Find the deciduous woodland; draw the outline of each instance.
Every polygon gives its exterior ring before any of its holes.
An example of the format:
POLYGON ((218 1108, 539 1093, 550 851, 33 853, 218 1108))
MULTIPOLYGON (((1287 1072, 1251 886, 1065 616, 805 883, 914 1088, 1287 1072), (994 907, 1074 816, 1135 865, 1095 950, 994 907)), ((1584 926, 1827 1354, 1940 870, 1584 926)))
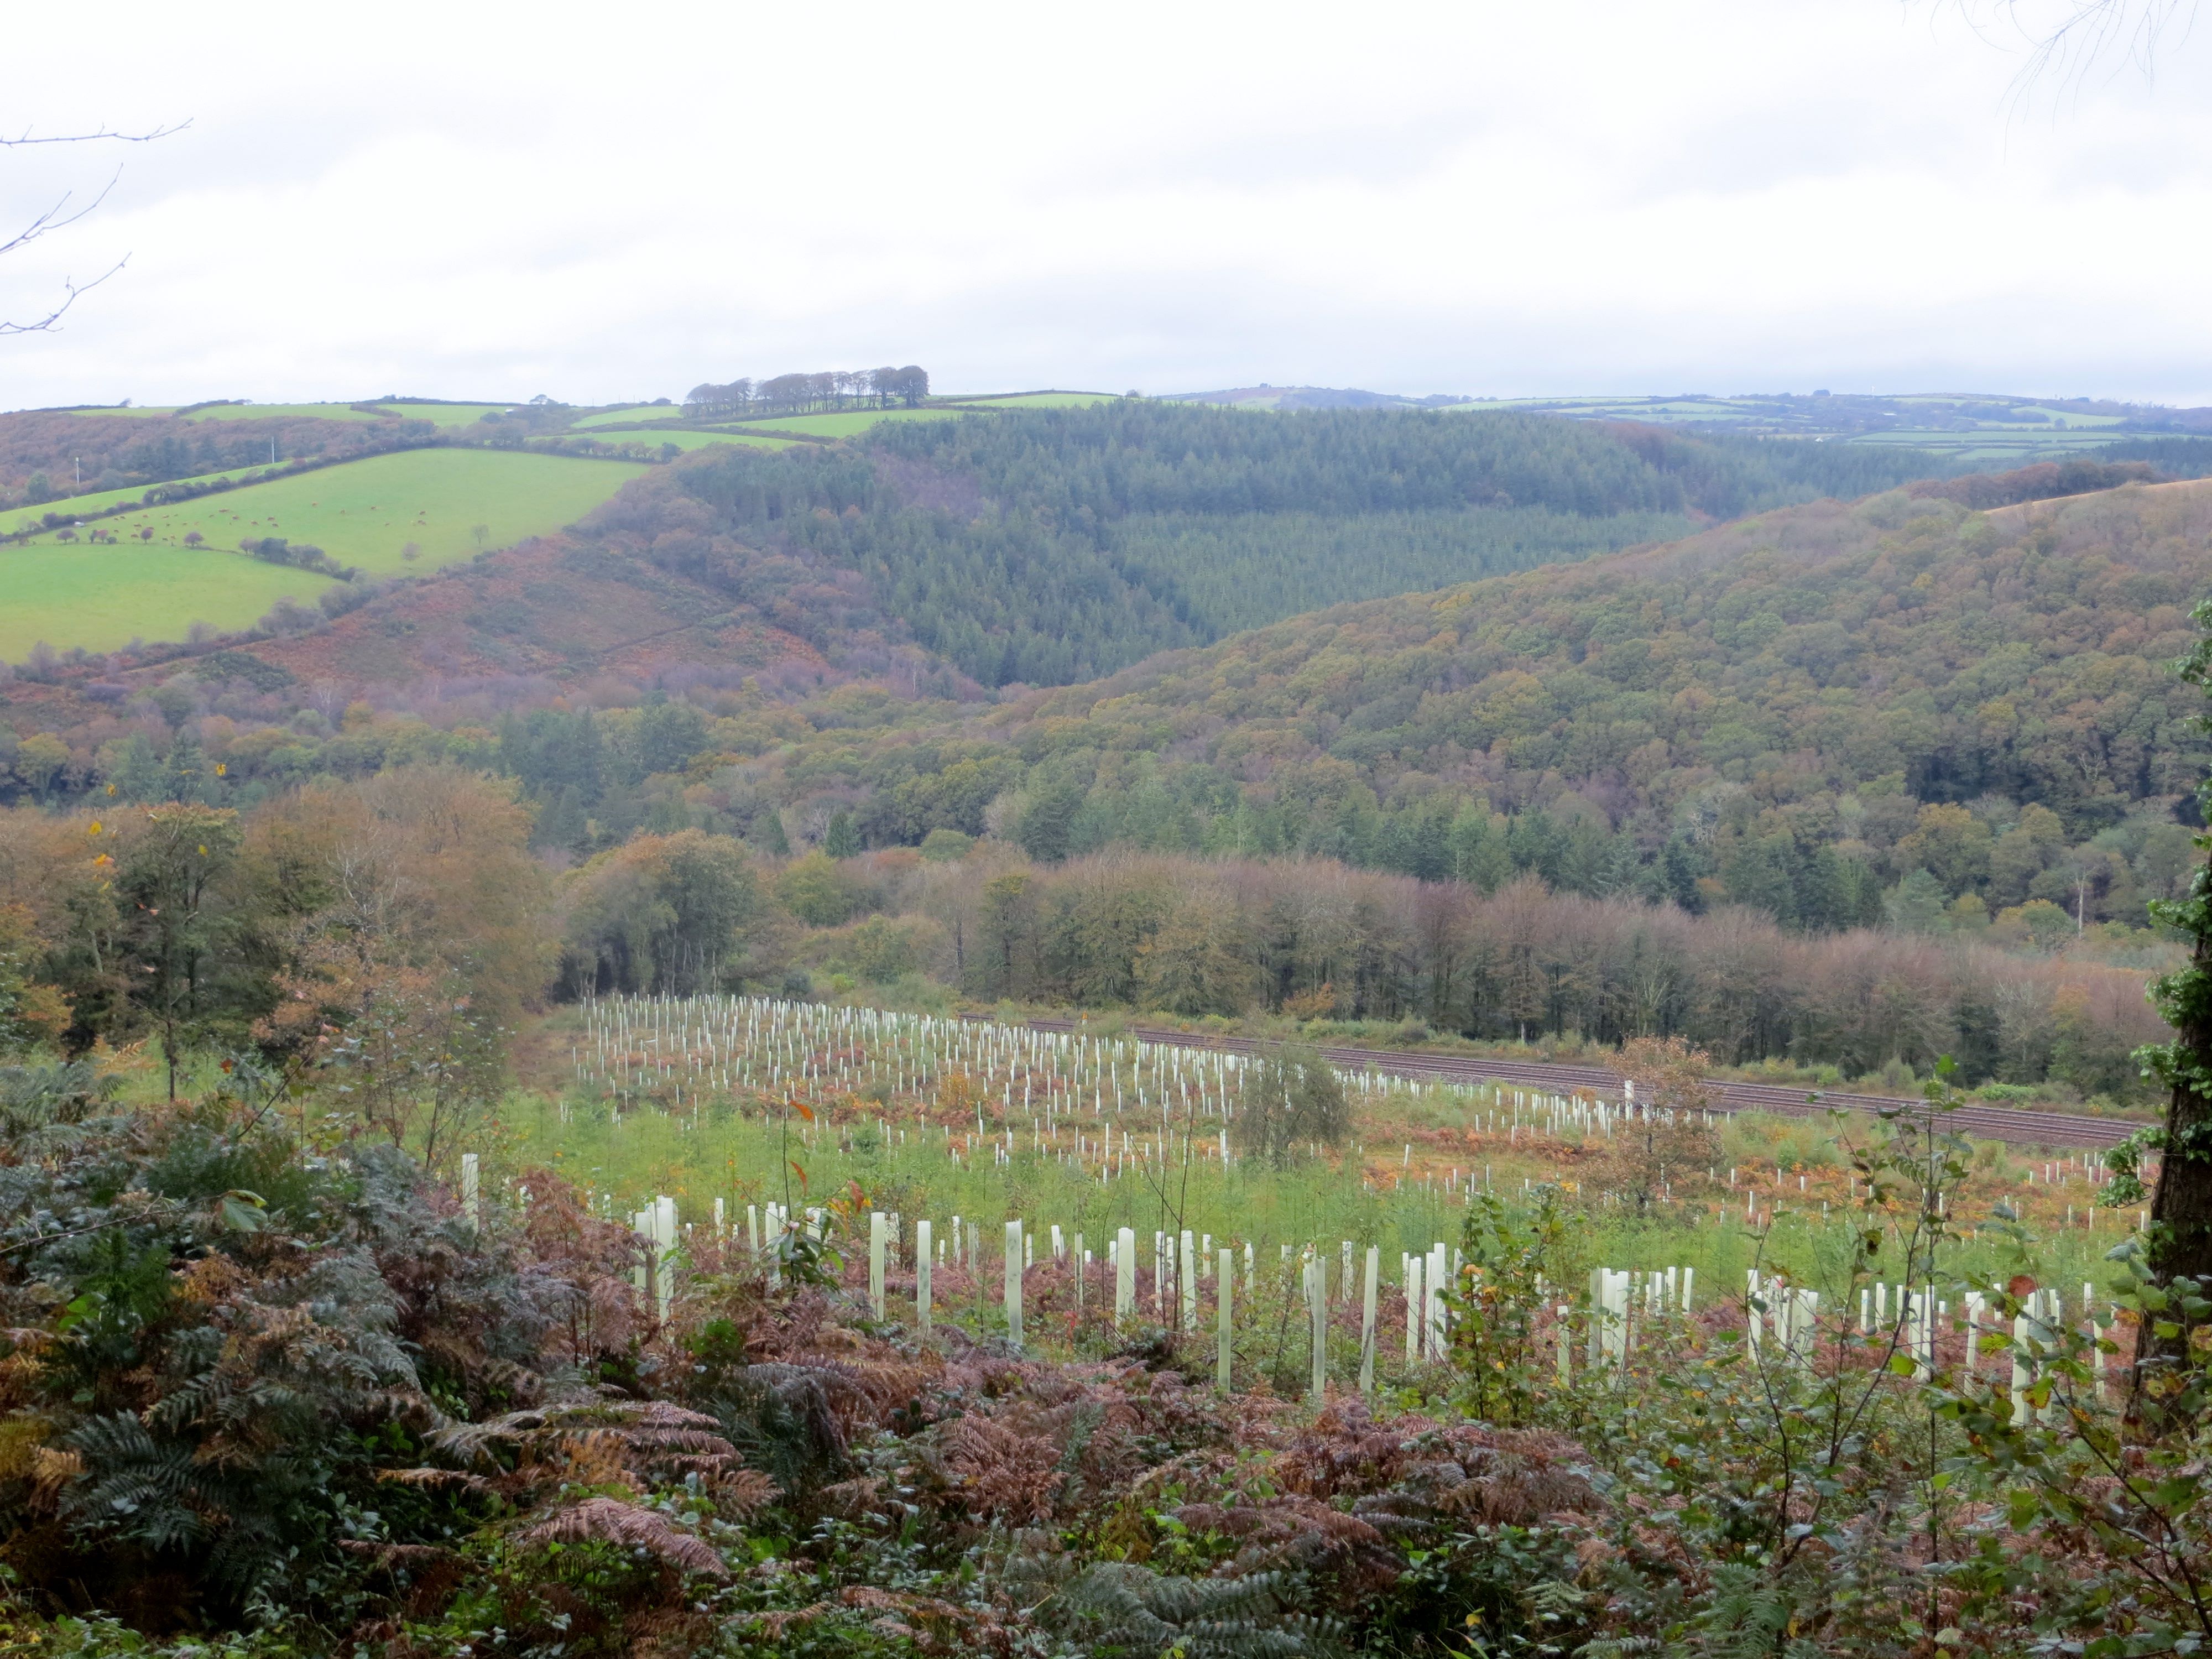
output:
MULTIPOLYGON (((2166 666, 2186 644, 2185 610, 2205 578, 2204 495, 2190 484, 2127 488, 1979 513, 1937 491, 1787 507, 1651 550, 1416 593, 1490 514, 1549 514, 1589 552, 1630 521, 1799 488, 1749 439, 1750 459, 1670 437, 1690 458, 1671 472, 1600 428, 1459 414, 1270 416, 1133 407, 917 424, 823 454, 702 453, 637 481, 568 538, 480 561, 440 581, 337 592, 272 640, 155 664, 40 659, 7 695, 0 748, 18 799, 252 798, 301 779, 446 757, 515 776, 536 809, 538 848, 586 858, 644 827, 736 834, 764 854, 819 841, 842 811, 866 847, 917 846, 939 829, 1016 842, 1042 863, 1116 847, 1226 857, 1302 854, 1488 890, 1530 872, 1557 890, 1708 908, 1743 903, 1809 932, 1881 924, 2054 945, 2104 925, 2138 932, 2145 900, 2175 895, 2189 861, 2187 791, 2206 750, 2166 666), (1206 647, 1202 588, 1250 604, 1285 580, 1277 614, 1373 586, 1391 596, 1290 619, 1206 647), (1128 535, 1138 520, 1172 525, 1172 577, 1153 585, 1128 535), (1162 646, 1176 647, 1090 684, 989 692, 990 678, 1064 679, 1162 646), (1405 484, 1416 463, 1453 483, 1405 484), (187 775, 204 756, 226 780, 187 775)), ((1818 461, 1848 472, 1896 458, 1818 461)))
MULTIPOLYGON (((2212 1310, 2204 776, 2212 489, 2119 458, 2001 477, 1933 477, 1924 457, 1454 410, 1262 415, 1127 399, 1096 409, 923 418, 782 450, 711 449, 649 469, 576 526, 225 639, 36 657, 0 690, 0 1644, 99 1659, 576 1659, 685 1653, 1325 1659, 1330 1655, 2194 1653, 2211 1637, 2203 1327, 2212 1310), (1388 1084, 1333 1069, 1315 1045, 1343 1036, 1496 1060, 1604 1059, 1631 1098, 1388 1084), (1722 1119, 1712 1080, 1726 1072, 1920 1098, 1887 1118, 1722 1119), (2062 1109, 2131 1136, 2109 1159, 1967 1140, 1948 1111, 1967 1099, 2062 1109), (1191 1069, 1124 1033, 1154 1019, 1256 1042, 1251 1065, 1191 1069)), ((927 395, 891 372, 697 388, 694 416, 927 395)), ((498 416, 514 444, 568 417, 550 404, 498 416)))

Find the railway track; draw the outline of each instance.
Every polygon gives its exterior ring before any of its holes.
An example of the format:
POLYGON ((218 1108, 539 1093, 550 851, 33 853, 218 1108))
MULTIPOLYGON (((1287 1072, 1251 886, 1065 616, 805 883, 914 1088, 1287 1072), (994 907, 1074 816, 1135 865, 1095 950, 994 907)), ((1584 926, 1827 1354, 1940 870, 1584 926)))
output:
MULTIPOLYGON (((1579 1091, 1614 1100, 1621 1097, 1620 1075, 1602 1067, 1501 1060, 1474 1056, 1323 1045, 1321 1052, 1332 1064, 1348 1070, 1370 1070, 1392 1076, 1473 1085, 1493 1081, 1560 1092, 1579 1091)), ((1955 1109, 1948 1121, 1966 1134, 2019 1145, 2057 1148, 2102 1148, 2117 1143, 2140 1125, 2126 1121, 1969 1103, 1955 1109)), ((1810 1118, 1839 1109, 1872 1115, 1921 1105, 1919 1099, 1828 1091, 1810 1100, 1805 1091, 1777 1085, 1729 1081, 1723 1085, 1718 1109, 1730 1112, 1752 1110, 1810 1118)), ((1213 1036, 1165 1029, 1127 1027, 1126 1034, 1146 1042, 1179 1047, 1249 1053, 1260 1045, 1252 1038, 1213 1036)), ((1079 1024, 1072 1018, 1030 1021, 1033 1030, 1073 1031, 1079 1024)))

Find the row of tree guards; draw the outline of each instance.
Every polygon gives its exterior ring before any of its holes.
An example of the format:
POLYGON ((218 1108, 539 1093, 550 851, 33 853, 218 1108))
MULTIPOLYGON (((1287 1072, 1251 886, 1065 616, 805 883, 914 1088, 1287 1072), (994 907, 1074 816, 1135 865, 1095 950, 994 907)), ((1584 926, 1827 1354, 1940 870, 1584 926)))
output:
MULTIPOLYGON (((1153 1232, 1148 1298, 1143 1298, 1138 1232, 1122 1226, 1097 1264, 1082 1232, 1048 1228, 1050 1257, 1071 1267, 1080 1314, 1095 1267, 1112 1286, 1114 1324, 1126 1329, 1144 1316, 1191 1334, 1202 1328, 1210 1285, 1218 1386, 1231 1387, 1237 1272, 1247 1299, 1255 1297, 1260 1261, 1252 1243, 1217 1244, 1210 1234, 1153 1232)), ((1933 1290, 1878 1281, 1861 1287, 1856 1334, 1903 1355, 1917 1381, 1935 1374, 1946 1331, 1956 1341, 1959 1367, 1972 1376, 1992 1353, 2011 1359, 2010 1396, 2015 1418, 2025 1418, 2043 1358, 2063 1348, 2063 1297, 2056 1288, 2034 1289, 2005 1334, 1980 1292, 1966 1293, 1959 1319, 1933 1290)), ((1650 1270, 1591 1269, 1583 1329, 1587 1367, 1622 1376, 1640 1339, 1694 1312, 1695 1267, 1677 1266, 1650 1270)), ((1297 1269, 1298 1293, 1310 1334, 1310 1396, 1318 1404, 1328 1389, 1332 1294, 1349 1302, 1357 1274, 1360 1314, 1358 1384, 1363 1394, 1374 1391, 1382 1252, 1341 1240, 1334 1281, 1329 1253, 1310 1243, 1296 1255, 1282 1245, 1281 1266, 1297 1269)), ((1745 1338, 1751 1361, 1811 1368, 1820 1329, 1820 1293, 1754 1267, 1747 1274, 1745 1338)), ((1469 1274, 1458 1250, 1437 1241, 1425 1254, 1401 1253, 1396 1287, 1402 1291, 1404 1353, 1408 1364, 1442 1360, 1451 1345, 1450 1288, 1469 1274)), ((927 1339, 933 1325, 933 1267, 950 1261, 982 1285, 984 1228, 956 1214, 945 1237, 925 1218, 913 1224, 912 1258, 915 1328, 927 1339)), ((675 1200, 662 1195, 631 1218, 646 1250, 637 1281, 665 1317, 680 1247, 675 1200)), ((1005 1221, 1000 1260, 1006 1340, 1018 1351, 1024 1344, 1024 1279, 1034 1263, 1034 1237, 1019 1218, 1005 1221)), ((779 1280, 782 1238, 795 1230, 819 1242, 828 1224, 825 1211, 809 1208, 795 1222, 782 1205, 747 1206, 746 1244, 779 1280)), ((891 1316, 888 1276, 899 1267, 903 1233, 896 1213, 870 1212, 867 1297, 875 1318, 891 1316)), ((2097 1400, 2107 1399, 2106 1343, 2095 1340, 2115 1317, 2110 1304, 2100 1324, 2091 1284, 2084 1283, 2078 1310, 2092 1340, 2097 1400)), ((1562 1385, 1573 1381, 1577 1309, 1571 1301, 1552 1304, 1554 1362, 1562 1385)), ((715 1229, 725 1231, 724 1205, 717 1200, 715 1229)), ((2039 1410, 2047 1420, 2061 1407, 2047 1401, 2039 1410)), ((1552 1290, 1538 1279, 1540 1301, 1552 1290)), ((1831 1338, 1849 1334, 1832 1323, 1831 1338)))
MULTIPOLYGON (((2063 1292, 2051 1286, 2030 1290, 2007 1334, 1983 1292, 1966 1291, 1956 1318, 1948 1300, 1936 1297, 1934 1285, 1913 1286, 1876 1282, 1861 1286, 1855 1331, 1862 1338, 1884 1340, 1906 1362, 1915 1380, 1927 1380, 1945 1361, 1944 1347, 1954 1344, 1959 1368, 1968 1376, 1978 1375, 1984 1359, 2009 1356, 2011 1401, 2015 1419, 2023 1421, 2042 1358, 2062 1350, 2066 1313, 2063 1292)), ((1755 1268, 1747 1271, 1746 1340, 1748 1355, 1755 1363, 1766 1357, 1770 1345, 1776 1358, 1809 1368, 1820 1334, 1820 1293, 1755 1268)), ((2106 1347, 2118 1310, 2108 1302, 2100 1321, 2093 1284, 2083 1283, 2077 1310, 2093 1358, 2096 1400, 2107 1400, 2106 1347)), ((2054 1420, 2061 1407, 2053 1399, 2040 1408, 2045 1420, 2054 1420)), ((1627 1340, 1624 1308, 1622 1344, 1627 1340)))
MULTIPOLYGON (((586 1031, 571 1053, 577 1090, 607 1100, 617 1125, 624 1110, 650 1106, 696 1119, 708 1106, 766 1116, 801 1103, 816 1115, 793 1126, 811 1147, 824 1106, 864 1098, 923 1101, 940 1113, 939 1121, 878 1122, 886 1145, 937 1145, 950 1162, 1010 1164, 1024 1152, 1106 1182, 1196 1160, 1228 1167, 1237 1156, 1229 1127, 1258 1068, 1252 1056, 1109 1036, 757 997, 624 997, 589 999, 580 1006, 586 1031), (963 1116, 960 1127, 942 1116, 948 1105, 963 1116)), ((1381 1096, 1420 1095, 1462 1117, 1469 1129, 1513 1147, 1610 1139, 1624 1123, 1677 1121, 1677 1112, 1636 1097, 1632 1083, 1620 1101, 1487 1082, 1465 1085, 1335 1070, 1337 1079, 1370 1105, 1381 1096)), ((2066 1207, 2066 1225, 2097 1231, 2103 1170, 2085 1155, 2029 1168, 2028 1185, 2082 1185, 2087 1207, 2066 1207)), ((1747 1221, 1763 1231, 1784 1206, 1747 1186, 1741 1192, 1747 1221)), ((1444 1188, 1471 1200, 1477 1182, 1455 1167, 1444 1188)), ((1698 1111, 1707 1126, 1725 1115, 1698 1111)), ((1661 1196, 1673 1194, 1662 1167, 1661 1196)), ((1772 1188, 1785 1190, 1778 1167, 1772 1188)))
MULTIPOLYGON (((1049 1258, 1071 1270, 1079 1315, 1111 1285, 1113 1323, 1128 1328, 1144 1317, 1189 1333, 1201 1329, 1208 1300, 1218 1340, 1217 1382, 1230 1387, 1238 1272, 1248 1299, 1256 1296, 1261 1260, 1249 1240, 1239 1247, 1189 1230, 1153 1231, 1148 1263, 1141 1262, 1138 1231, 1121 1226, 1098 1262, 1082 1231, 1048 1230, 1049 1258)), ((1403 1293, 1405 1352, 1409 1361, 1441 1359, 1449 1343, 1447 1290, 1461 1269, 1460 1253, 1439 1240, 1425 1254, 1401 1254, 1397 1284, 1403 1293)), ((915 1328, 926 1338, 933 1328, 933 1268, 950 1263, 982 1283, 986 1232, 981 1224, 955 1214, 942 1237, 928 1218, 914 1222, 910 1244, 915 1328)), ((1332 1291, 1329 1256, 1310 1243, 1295 1257, 1285 1243, 1279 1263, 1299 1273, 1299 1294, 1311 1326, 1311 1390, 1317 1400, 1325 1389, 1332 1291)), ((1018 1218, 1004 1221, 1000 1265, 1006 1338, 1018 1350, 1024 1344, 1024 1284, 1035 1261, 1036 1236, 1018 1218)), ((782 1205, 747 1205, 746 1242, 775 1281, 780 1276, 782 1239, 795 1228, 818 1240, 827 1218, 821 1209, 807 1209, 795 1221, 782 1205)), ((867 1297, 878 1320, 890 1317, 888 1275, 898 1270, 906 1243, 901 1216, 877 1210, 869 1216, 867 1297)), ((1372 1392, 1382 1281, 1381 1247, 1369 1245, 1358 1278, 1361 1315, 1359 1388, 1372 1392)), ((671 1249, 664 1218, 673 1218, 673 1204, 664 1197, 634 1218, 652 1254, 671 1249)), ((1347 1301, 1361 1257, 1353 1241, 1340 1242, 1336 1294, 1347 1301)), ((724 1226, 724 1206, 717 1200, 715 1225, 724 1226)))
MULTIPOLYGON (((1033 1150, 1109 1179, 1182 1154, 1231 1158, 1227 1131, 1259 1063, 1252 1055, 1137 1039, 769 998, 643 996, 590 999, 580 1006, 585 1029, 570 1057, 575 1088, 608 1101, 616 1118, 646 1105, 698 1115, 710 1103, 774 1112, 790 1101, 813 1107, 857 1097, 925 1099, 973 1115, 973 1133, 938 1125, 948 1157, 1011 1158, 1024 1121, 1033 1150)), ((1462 1085, 1332 1068, 1340 1083, 1364 1097, 1437 1092, 1460 1105, 1474 1127, 1514 1144, 1613 1133, 1620 1122, 1675 1115, 1627 1098, 1616 1102, 1490 1083, 1462 1085)), ((886 1136, 927 1133, 884 1123, 886 1136)))
MULTIPOLYGON (((1903 1355, 1918 1381, 1936 1373, 1948 1333, 1966 1375, 1978 1375, 1984 1358, 2009 1358, 2012 1411, 2024 1419, 2043 1358, 2063 1347, 2064 1297, 2056 1287, 2033 1289, 2007 1334, 1981 1292, 1966 1292, 1958 1317, 1933 1289, 1878 1281, 1860 1286, 1856 1332, 1903 1355)), ((1150 1267, 1150 1316, 1193 1333, 1202 1324, 1202 1285, 1211 1283, 1218 1386, 1231 1387, 1238 1248, 1188 1230, 1153 1232, 1150 1267)), ((1584 1332, 1588 1367, 1623 1374, 1640 1334, 1693 1313, 1695 1267, 1684 1266, 1640 1271, 1594 1268, 1589 1274, 1584 1332)), ((1753 1267, 1747 1274, 1745 1340, 1750 1359, 1810 1368, 1820 1332, 1820 1292, 1753 1267)), ((1449 1346, 1451 1312, 1446 1292, 1466 1272, 1460 1252, 1438 1241, 1425 1254, 1401 1253, 1396 1286, 1403 1292, 1405 1358, 1410 1362, 1441 1360, 1449 1346)), ((933 1267, 950 1261, 981 1283, 983 1226, 955 1214, 945 1238, 925 1218, 913 1224, 915 1326, 925 1338, 933 1325, 933 1267)), ((684 1246, 676 1200, 661 1194, 630 1218, 642 1247, 636 1283, 665 1319, 684 1246)), ((1373 1391, 1382 1250, 1344 1240, 1339 1245, 1339 1294, 1348 1301, 1358 1265, 1361 1313, 1358 1388, 1373 1391)), ((1300 1294, 1311 1332, 1310 1393, 1317 1402, 1326 1394, 1331 1302, 1329 1256, 1310 1243, 1297 1257, 1300 1294)), ((780 1281, 782 1239, 792 1232, 823 1241, 829 1218, 822 1208, 805 1209, 795 1223, 784 1205, 748 1205, 745 1243, 780 1281)), ((1034 1264, 1034 1238, 1019 1218, 1003 1223, 1002 1277, 1006 1337, 1018 1350, 1024 1344, 1024 1280, 1034 1264)), ((899 1215, 876 1210, 869 1216, 868 1301, 878 1320, 890 1316, 887 1277, 897 1267, 904 1237, 899 1215)), ((1115 1325, 1130 1327, 1140 1316, 1138 1233, 1124 1226, 1108 1245, 1103 1276, 1111 1278, 1115 1325)), ((2100 1320, 2092 1284, 2083 1283, 2078 1309, 2094 1357, 2095 1399, 2108 1399, 2106 1348, 2117 1311, 2109 1303, 2100 1320)), ((1048 1228, 1050 1257, 1071 1267, 1080 1313, 1095 1263, 1083 1233, 1048 1228)), ((1557 1373, 1563 1385, 1573 1378, 1574 1304, 1560 1301, 1552 1331, 1557 1373)), ((471 1152, 461 1158, 462 1206, 471 1218, 481 1220, 480 1160, 471 1152)), ((1245 1296, 1256 1294, 1259 1258, 1249 1240, 1240 1247, 1245 1296)), ((726 1205, 716 1198, 714 1224, 718 1238, 728 1235, 726 1205)), ((2053 1397, 2039 1408, 2047 1421, 2061 1408, 2053 1397)), ((1291 1247, 1281 1246, 1282 1265, 1291 1266, 1291 1247)))

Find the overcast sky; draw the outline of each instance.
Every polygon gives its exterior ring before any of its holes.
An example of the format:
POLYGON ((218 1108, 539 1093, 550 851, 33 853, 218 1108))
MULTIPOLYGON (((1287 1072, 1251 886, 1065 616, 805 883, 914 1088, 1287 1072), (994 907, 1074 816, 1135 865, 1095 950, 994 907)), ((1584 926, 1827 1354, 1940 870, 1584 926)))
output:
MULTIPOLYGON (((0 316, 21 319, 127 252, 128 268, 80 302, 58 335, 0 341, 0 405, 420 395, 599 402, 681 393, 702 379, 918 361, 942 390, 1194 390, 1267 381, 1486 395, 1755 390, 1993 390, 2212 404, 2212 40, 2173 38, 2148 77, 2120 55, 2014 98, 2026 42, 1995 9, 1885 0, 1300 5, 969 4, 297 4, 15 8, 9 21, 9 132, 191 123, 158 145, 0 150, 0 205, 18 222, 65 189, 94 193, 118 159, 124 173, 96 216, 0 261, 0 316)), ((2026 0, 2033 18, 2071 0, 2026 0)))

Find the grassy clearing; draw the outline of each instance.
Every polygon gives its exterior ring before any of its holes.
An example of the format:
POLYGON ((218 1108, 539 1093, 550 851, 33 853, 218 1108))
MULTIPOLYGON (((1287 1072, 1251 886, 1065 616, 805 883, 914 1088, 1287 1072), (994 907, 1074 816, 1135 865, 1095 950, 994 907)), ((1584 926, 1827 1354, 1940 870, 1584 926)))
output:
MULTIPOLYGON (((494 450, 422 449, 373 457, 191 501, 130 513, 107 521, 107 527, 133 544, 149 528, 151 546, 184 549, 185 536, 197 532, 211 548, 233 549, 242 538, 277 536, 323 547, 333 557, 380 575, 426 571, 572 523, 645 470, 642 465, 494 450), (413 560, 404 556, 410 543, 419 550, 413 560)), ((31 547, 54 544, 52 532, 32 539, 31 547)))
POLYGON ((247 558, 238 553, 131 545, 80 544, 0 548, 0 659, 21 660, 40 639, 60 648, 78 646, 97 651, 117 648, 134 639, 181 639, 191 623, 204 621, 226 630, 247 625, 285 595, 310 603, 330 579, 247 558))

